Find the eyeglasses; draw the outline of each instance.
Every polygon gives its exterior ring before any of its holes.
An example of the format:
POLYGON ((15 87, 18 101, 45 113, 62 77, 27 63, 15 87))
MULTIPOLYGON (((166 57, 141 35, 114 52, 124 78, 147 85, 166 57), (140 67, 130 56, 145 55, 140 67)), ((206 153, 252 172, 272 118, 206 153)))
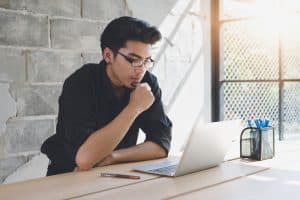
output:
POLYGON ((140 68, 144 67, 146 70, 150 69, 154 66, 154 62, 156 62, 152 59, 150 58, 144 59, 146 60, 140 59, 135 59, 124 54, 120 52, 116 52, 119 54, 124 57, 125 60, 129 62, 132 66, 134 68, 140 68))

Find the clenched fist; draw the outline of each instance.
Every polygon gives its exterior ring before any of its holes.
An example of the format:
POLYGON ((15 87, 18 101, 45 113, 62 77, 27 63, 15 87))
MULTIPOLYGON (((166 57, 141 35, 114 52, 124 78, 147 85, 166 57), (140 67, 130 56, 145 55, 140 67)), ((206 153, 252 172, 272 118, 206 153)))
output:
POLYGON ((149 83, 140 83, 142 84, 138 84, 135 89, 131 92, 129 104, 129 106, 133 107, 139 113, 140 113, 146 110, 153 104, 154 100, 155 99, 150 87, 148 84, 149 83))

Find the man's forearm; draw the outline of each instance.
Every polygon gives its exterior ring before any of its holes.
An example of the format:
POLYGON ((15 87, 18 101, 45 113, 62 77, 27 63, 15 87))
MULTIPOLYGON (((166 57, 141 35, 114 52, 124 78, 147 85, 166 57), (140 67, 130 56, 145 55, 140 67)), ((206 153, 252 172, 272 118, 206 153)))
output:
POLYGON ((127 106, 118 116, 104 127, 96 131, 90 135, 86 141, 82 144, 77 153, 75 158, 77 166, 80 170, 87 170, 93 167, 97 163, 102 160, 113 151, 113 150, 120 142, 138 115, 139 113, 133 108, 127 106))
POLYGON ((168 155, 167 154, 163 148, 154 142, 148 141, 132 147, 131 147, 114 151, 113 151, 111 155, 109 155, 107 159, 105 159, 101 162, 100 162, 95 166, 102 166, 119 163, 125 162, 129 162, 138 161, 148 160, 166 157, 168 155))

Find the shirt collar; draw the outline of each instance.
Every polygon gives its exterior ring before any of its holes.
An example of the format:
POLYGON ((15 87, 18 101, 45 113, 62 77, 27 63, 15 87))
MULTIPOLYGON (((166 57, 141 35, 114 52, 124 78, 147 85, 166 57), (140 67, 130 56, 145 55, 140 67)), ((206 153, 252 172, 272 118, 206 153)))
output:
POLYGON ((107 69, 107 65, 105 61, 103 60, 98 64, 100 64, 102 77, 102 80, 100 84, 101 84, 103 89, 104 89, 105 98, 107 98, 107 100, 112 102, 119 101, 123 101, 127 99, 129 99, 130 91, 130 89, 125 88, 125 94, 123 98, 119 99, 115 96, 113 90, 114 90, 113 85, 109 77, 108 76, 106 69, 107 69))

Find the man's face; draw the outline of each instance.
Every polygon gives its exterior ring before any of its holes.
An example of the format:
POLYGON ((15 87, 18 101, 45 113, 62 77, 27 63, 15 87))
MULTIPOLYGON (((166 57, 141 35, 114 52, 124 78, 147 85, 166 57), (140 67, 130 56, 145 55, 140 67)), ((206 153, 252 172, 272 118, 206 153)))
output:
POLYGON ((150 54, 151 46, 150 44, 146 44, 142 42, 137 41, 133 41, 129 40, 131 41, 127 41, 125 47, 119 49, 118 53, 115 54, 115 57, 112 58, 108 64, 108 74, 110 78, 114 85, 119 86, 123 86, 129 88, 135 88, 137 84, 139 84, 146 72, 146 67, 142 64, 138 66, 134 65, 137 63, 142 63, 145 61, 150 61, 150 54))

